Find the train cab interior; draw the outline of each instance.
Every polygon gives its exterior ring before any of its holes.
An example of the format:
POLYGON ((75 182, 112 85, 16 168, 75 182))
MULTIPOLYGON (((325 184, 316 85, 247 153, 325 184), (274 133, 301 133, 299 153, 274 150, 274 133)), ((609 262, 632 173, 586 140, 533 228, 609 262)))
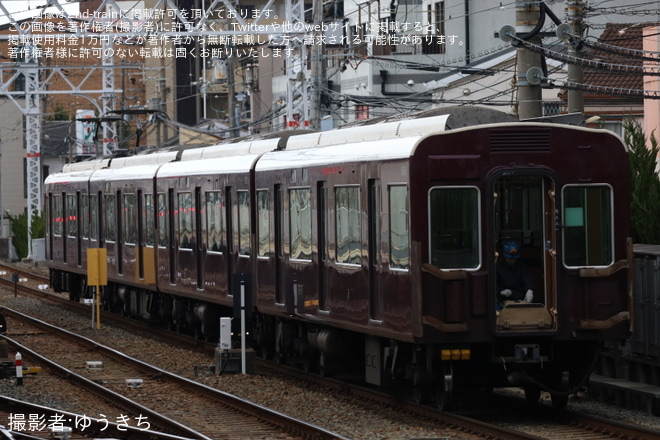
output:
POLYGON ((554 328, 555 320, 552 310, 556 303, 555 267, 555 247, 554 214, 555 210, 554 183, 550 177, 542 175, 515 175, 501 177, 494 182, 493 194, 494 200, 495 262, 503 257, 503 247, 505 243, 513 241, 519 245, 519 260, 526 266, 532 280, 533 290, 533 298, 531 303, 504 301, 503 309, 497 313, 497 328, 501 331, 509 331, 513 329, 527 329, 531 327, 546 330, 554 328))

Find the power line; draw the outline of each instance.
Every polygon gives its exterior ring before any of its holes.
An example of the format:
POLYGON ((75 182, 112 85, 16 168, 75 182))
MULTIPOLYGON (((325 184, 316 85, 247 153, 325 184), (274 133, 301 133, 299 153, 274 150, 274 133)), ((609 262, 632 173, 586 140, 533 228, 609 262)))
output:
POLYGON ((512 39, 516 41, 519 46, 523 46, 527 49, 555 60, 600 70, 605 70, 613 73, 628 74, 634 74, 656 76, 660 76, 660 67, 650 68, 652 67, 641 65, 631 65, 611 63, 583 58, 571 55, 551 49, 547 47, 534 44, 524 40, 516 36, 511 36, 512 39))

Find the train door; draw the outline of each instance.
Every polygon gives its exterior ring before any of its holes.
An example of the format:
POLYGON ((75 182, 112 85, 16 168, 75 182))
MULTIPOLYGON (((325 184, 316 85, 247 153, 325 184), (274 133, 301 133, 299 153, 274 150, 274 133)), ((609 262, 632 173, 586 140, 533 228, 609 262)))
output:
POLYGON ((227 271, 226 280, 229 291, 233 296, 233 292, 231 292, 234 262, 234 222, 232 212, 233 207, 232 198, 232 187, 226 187, 225 192, 225 208, 226 230, 226 267, 227 271))
POLYGON ((168 196, 167 200, 168 206, 167 212, 168 216, 167 226, 168 230, 168 242, 167 244, 169 248, 169 270, 170 284, 175 285, 177 280, 176 261, 176 239, 174 225, 174 214, 175 210, 174 199, 174 189, 170 188, 168 191, 168 196))
POLYGON ((142 280, 145 278, 144 263, 145 235, 144 226, 144 222, 146 218, 144 207, 144 196, 142 190, 138 190, 137 195, 137 248, 136 246, 137 257, 136 261, 138 266, 137 271, 137 277, 142 280))
POLYGON ((124 261, 123 244, 125 242, 124 233, 124 216, 120 214, 124 211, 123 210, 121 205, 122 201, 121 192, 117 191, 115 200, 116 206, 116 212, 115 216, 116 226, 116 241, 117 269, 117 274, 124 274, 123 265, 124 261))
POLYGON ((82 229, 82 223, 83 219, 82 212, 82 197, 80 192, 77 192, 76 195, 75 205, 76 241, 76 253, 77 257, 76 262, 79 267, 82 266, 82 242, 83 238, 82 229))
POLYGON ((318 266, 318 306, 320 310, 326 310, 327 284, 327 207, 327 189, 324 182, 322 181, 317 183, 317 195, 316 199, 317 207, 317 226, 318 266))
POLYGON ((382 308, 380 278, 379 274, 380 270, 380 249, 379 245, 380 227, 380 198, 378 180, 374 179, 369 179, 368 184, 368 250, 369 256, 368 260, 369 268, 369 318, 378 321, 382 321, 382 308))
POLYGON ((194 210, 194 226, 195 232, 194 245, 195 249, 194 250, 196 258, 196 266, 197 272, 196 276, 198 289, 202 289, 204 286, 204 259, 202 237, 202 222, 201 218, 202 208, 202 201, 201 190, 200 186, 195 188, 194 203, 195 203, 194 210))
POLYGON ((53 194, 49 193, 47 197, 46 211, 48 239, 47 254, 46 256, 47 260, 52 261, 54 258, 54 251, 53 247, 54 243, 54 232, 53 199, 53 194))
POLYGON ((505 175, 495 180, 493 193, 495 210, 494 229, 495 264, 501 273, 507 273, 510 265, 517 265, 518 270, 526 273, 531 285, 532 294, 527 295, 528 287, 522 288, 506 296, 501 294, 502 286, 498 287, 497 276, 494 277, 497 308, 497 331, 527 330, 556 331, 556 320, 551 310, 556 309, 556 270, 555 185, 553 179, 546 175, 505 175))
POLYGON ((277 304, 285 304, 284 268, 283 232, 283 201, 282 186, 278 183, 274 189, 274 231, 275 253, 275 296, 277 304))

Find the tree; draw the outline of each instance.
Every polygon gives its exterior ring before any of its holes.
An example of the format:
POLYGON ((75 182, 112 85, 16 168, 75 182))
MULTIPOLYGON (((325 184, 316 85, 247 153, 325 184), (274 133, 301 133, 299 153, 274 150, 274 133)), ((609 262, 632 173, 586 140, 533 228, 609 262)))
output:
MULTIPOLYGON (((12 243, 16 251, 16 254, 19 259, 25 258, 29 256, 28 234, 27 224, 28 220, 27 212, 24 212, 18 216, 14 216, 7 214, 11 222, 12 234, 12 243)), ((32 239, 41 238, 45 237, 45 218, 43 214, 39 215, 38 211, 33 211, 32 222, 30 229, 32 239)))
POLYGON ((657 169, 658 143, 653 132, 650 137, 651 148, 647 148, 646 143, 647 139, 644 134, 640 123, 631 118, 625 120, 623 124, 624 132, 624 140, 629 149, 629 156, 631 175, 631 215, 632 235, 635 243, 654 244, 660 244, 660 179, 657 169))

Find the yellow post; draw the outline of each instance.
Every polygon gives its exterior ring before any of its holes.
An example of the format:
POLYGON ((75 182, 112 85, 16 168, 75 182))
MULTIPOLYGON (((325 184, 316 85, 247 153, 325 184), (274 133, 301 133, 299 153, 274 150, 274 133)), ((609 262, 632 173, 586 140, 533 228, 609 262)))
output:
POLYGON ((89 248, 87 254, 87 268, 88 285, 95 287, 96 321, 96 328, 101 329, 100 320, 100 310, 101 306, 100 287, 102 285, 107 285, 107 250, 104 248, 89 248))

